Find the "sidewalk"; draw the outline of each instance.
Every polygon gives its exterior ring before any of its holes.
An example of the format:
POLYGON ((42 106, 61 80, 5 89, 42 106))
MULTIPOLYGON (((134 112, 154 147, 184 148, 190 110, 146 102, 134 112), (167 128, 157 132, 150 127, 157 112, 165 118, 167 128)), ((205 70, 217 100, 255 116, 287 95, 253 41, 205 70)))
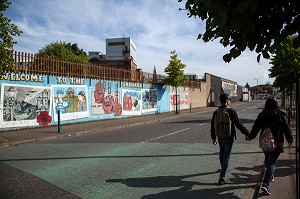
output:
MULTIPOLYGON (((49 126, 37 128, 15 130, 9 131, 0 131, 0 148, 3 147, 16 146, 21 144, 30 143, 42 140, 56 139, 60 137, 73 136, 90 133, 115 129, 142 124, 149 123, 156 121, 161 121, 190 114, 195 114, 215 109, 215 107, 206 107, 202 108, 193 109, 191 113, 190 110, 183 110, 177 115, 172 112, 131 117, 126 118, 102 120, 73 124, 66 124, 61 126, 61 133, 58 133, 58 126, 49 126)), ((295 148, 296 138, 293 144, 290 148, 286 142, 285 148, 285 152, 280 155, 277 165, 277 168, 275 174, 275 181, 271 183, 270 188, 272 195, 266 196, 260 189, 261 180, 263 176, 261 176, 256 186, 245 190, 243 199, 250 199, 261 198, 276 199, 280 198, 289 199, 296 199, 296 146, 295 148)), ((295 138, 296 128, 296 122, 294 118, 291 122, 291 127, 293 131, 294 138, 295 138)), ((263 154, 262 154, 257 165, 263 165, 263 154)))

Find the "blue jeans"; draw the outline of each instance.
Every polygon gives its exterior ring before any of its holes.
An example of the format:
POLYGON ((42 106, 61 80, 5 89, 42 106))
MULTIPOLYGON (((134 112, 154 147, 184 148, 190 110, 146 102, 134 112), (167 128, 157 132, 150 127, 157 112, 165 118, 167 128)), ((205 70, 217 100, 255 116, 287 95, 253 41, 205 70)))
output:
POLYGON ((221 166, 220 178, 224 178, 227 170, 228 168, 230 157, 231 152, 233 144, 234 138, 232 137, 228 137, 230 138, 221 139, 223 138, 218 138, 219 146, 220 150, 219 154, 219 158, 221 166))
POLYGON ((263 186, 264 186, 268 187, 270 183, 272 176, 274 176, 274 173, 276 168, 276 164, 280 154, 280 151, 274 150, 276 151, 270 152, 264 152, 265 156, 265 164, 266 170, 263 182, 263 186))

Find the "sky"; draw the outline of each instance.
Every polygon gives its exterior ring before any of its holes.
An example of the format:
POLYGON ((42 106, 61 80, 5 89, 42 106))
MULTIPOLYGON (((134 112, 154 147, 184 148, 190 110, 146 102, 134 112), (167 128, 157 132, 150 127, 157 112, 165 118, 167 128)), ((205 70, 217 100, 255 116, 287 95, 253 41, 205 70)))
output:
POLYGON ((47 45, 57 41, 69 43, 77 43, 79 48, 88 53, 88 51, 99 51, 105 54, 106 48, 106 39, 111 38, 115 38, 130 37, 137 47, 137 67, 142 69, 142 71, 152 73, 155 65, 157 74, 165 75, 164 70, 169 63, 171 51, 175 50, 182 63, 186 65, 184 70, 185 74, 195 74, 202 79, 205 73, 209 73, 213 75, 237 82, 238 85, 245 86, 247 82, 251 86, 256 86, 257 84, 273 83, 274 79, 268 77, 270 67, 269 60, 261 59, 260 63, 257 63, 256 58, 257 54, 248 50, 244 51, 239 57, 233 60, 228 64, 223 61, 223 55, 229 52, 229 48, 225 48, 216 40, 206 43, 202 40, 197 40, 198 34, 205 32, 205 23, 198 18, 189 18, 186 10, 179 10, 179 8, 184 8, 185 1, 179 2, 176 0, 41 0, 10 0, 12 3, 3 16, 10 18, 12 23, 18 26, 19 29, 23 31, 23 35, 13 38, 18 43, 13 46, 15 51, 30 53, 34 54, 47 45))

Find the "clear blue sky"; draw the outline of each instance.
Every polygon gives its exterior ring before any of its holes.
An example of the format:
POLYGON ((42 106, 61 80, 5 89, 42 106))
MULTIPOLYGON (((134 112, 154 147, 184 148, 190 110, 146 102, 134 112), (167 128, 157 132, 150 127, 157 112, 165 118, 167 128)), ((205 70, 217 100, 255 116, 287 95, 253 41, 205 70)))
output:
POLYGON ((36 53, 46 45, 56 41, 64 41, 78 44, 78 47, 86 51, 99 51, 105 54, 105 39, 109 38, 130 37, 136 45, 137 49, 137 65, 145 72, 153 72, 153 67, 156 66, 157 73, 164 74, 164 68, 168 65, 170 58, 170 52, 175 49, 179 59, 186 65, 185 73, 194 73, 201 78, 205 72, 234 81, 243 86, 248 82, 252 86, 256 86, 258 77, 258 84, 272 83, 274 79, 268 79, 268 70, 271 66, 268 60, 261 60, 260 65, 256 61, 256 54, 247 50, 239 57, 228 64, 223 61, 222 56, 229 51, 217 41, 206 43, 197 39, 198 33, 204 33, 205 23, 196 18, 188 18, 186 11, 179 11, 178 8, 184 8, 184 2, 178 4, 177 0, 11 0, 12 4, 4 14, 25 33, 15 39, 18 43, 13 47, 17 51, 32 53, 36 53))

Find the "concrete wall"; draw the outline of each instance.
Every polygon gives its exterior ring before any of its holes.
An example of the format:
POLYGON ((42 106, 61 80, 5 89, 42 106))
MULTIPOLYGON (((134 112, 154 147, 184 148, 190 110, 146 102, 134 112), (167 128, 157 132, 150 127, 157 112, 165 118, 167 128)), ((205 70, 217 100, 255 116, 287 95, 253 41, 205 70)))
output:
POLYGON ((191 103, 192 107, 192 108, 205 107, 207 106, 207 88, 206 86, 207 82, 201 81, 200 88, 187 88, 189 97, 189 102, 191 103))

